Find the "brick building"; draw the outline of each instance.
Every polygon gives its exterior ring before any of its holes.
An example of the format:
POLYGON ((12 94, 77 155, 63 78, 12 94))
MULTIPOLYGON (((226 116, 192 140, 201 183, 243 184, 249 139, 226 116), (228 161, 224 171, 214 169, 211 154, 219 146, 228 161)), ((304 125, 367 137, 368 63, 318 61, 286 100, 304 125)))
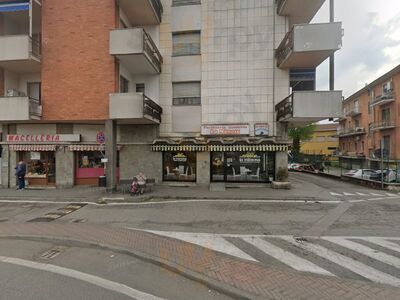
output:
POLYGON ((131 178, 140 171, 159 182, 179 181, 206 184, 215 181, 238 182, 267 182, 273 179, 278 168, 287 166, 287 129, 292 126, 340 116, 341 91, 315 91, 315 67, 341 47, 342 30, 341 23, 308 24, 325 1, 271 0, 248 1, 240 0, 71 0, 67 1, 45 0, 0 0, 0 118, 3 148, 0 179, 3 186, 14 186, 13 169, 18 160, 24 160, 28 166, 27 178, 30 185, 65 187, 96 184, 99 176, 106 172, 109 188, 115 187, 118 178, 131 178))
POLYGON ((384 153, 385 167, 387 162, 394 168, 396 168, 396 161, 400 159, 400 80, 400 66, 397 67, 380 77, 357 92, 348 98, 343 103, 343 113, 345 117, 341 120, 339 130, 341 159, 344 166, 348 168, 359 168, 363 167, 368 168, 380 169, 380 151, 382 143, 384 153))

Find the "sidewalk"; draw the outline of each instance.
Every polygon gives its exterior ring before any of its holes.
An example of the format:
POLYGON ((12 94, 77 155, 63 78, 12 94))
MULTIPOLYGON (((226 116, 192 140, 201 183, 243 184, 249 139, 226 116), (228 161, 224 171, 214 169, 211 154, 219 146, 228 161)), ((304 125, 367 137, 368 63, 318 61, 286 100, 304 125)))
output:
POLYGON ((238 259, 228 255, 188 243, 139 231, 107 227, 79 224, 54 224, 31 223, 27 224, 0 224, 0 238, 18 238, 48 240, 56 240, 63 243, 86 245, 94 245, 130 254, 163 266, 205 284, 210 287, 240 299, 311 299, 400 299, 400 289, 361 281, 348 280, 325 276, 318 276, 295 272, 282 271, 278 269, 266 267, 260 264, 238 259))

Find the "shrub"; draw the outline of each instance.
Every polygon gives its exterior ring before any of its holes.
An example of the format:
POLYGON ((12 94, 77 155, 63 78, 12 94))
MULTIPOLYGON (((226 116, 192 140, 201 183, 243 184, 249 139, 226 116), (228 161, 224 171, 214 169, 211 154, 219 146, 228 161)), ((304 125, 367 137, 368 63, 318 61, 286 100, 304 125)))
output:
POLYGON ((276 177, 277 181, 282 182, 287 181, 289 174, 287 168, 284 168, 280 167, 277 172, 277 173, 276 177))

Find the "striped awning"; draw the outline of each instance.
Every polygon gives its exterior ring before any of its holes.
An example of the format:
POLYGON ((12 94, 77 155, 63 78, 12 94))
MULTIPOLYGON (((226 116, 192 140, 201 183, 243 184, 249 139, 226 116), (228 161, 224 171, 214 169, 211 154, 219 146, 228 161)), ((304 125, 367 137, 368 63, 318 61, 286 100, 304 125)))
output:
MULTIPOLYGON (((77 144, 75 145, 69 145, 68 148, 69 151, 105 151, 105 145, 96 145, 92 144, 88 145, 77 144)), ((118 145, 117 144, 117 149, 118 151, 121 150, 122 146, 118 145)))
POLYGON ((28 1, 8 1, 0 5, 0 12, 9 12, 24 11, 28 11, 30 6, 30 2, 28 1))
POLYGON ((153 145, 152 148, 153 151, 184 151, 207 152, 223 152, 232 151, 236 152, 249 151, 262 151, 269 152, 284 151, 288 151, 288 145, 270 144, 268 145, 153 145))
POLYGON ((10 151, 14 151, 25 152, 23 151, 29 152, 27 151, 34 152, 52 152, 56 151, 56 145, 45 145, 39 144, 41 145, 9 145, 9 146, 10 151))
POLYGON ((208 151, 206 145, 153 145, 152 148, 153 151, 187 151, 200 152, 204 152, 208 151))

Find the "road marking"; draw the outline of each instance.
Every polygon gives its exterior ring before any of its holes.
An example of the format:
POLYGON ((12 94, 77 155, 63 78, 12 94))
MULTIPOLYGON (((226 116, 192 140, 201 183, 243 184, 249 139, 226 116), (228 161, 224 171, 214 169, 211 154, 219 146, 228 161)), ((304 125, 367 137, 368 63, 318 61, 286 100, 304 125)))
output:
POLYGON ((397 197, 397 195, 396 194, 386 193, 387 196, 392 197, 397 197))
POLYGON ((329 193, 333 196, 338 196, 343 197, 343 195, 341 194, 336 193, 332 192, 329 193))
POLYGON ((263 252, 298 271, 309 272, 315 273, 323 275, 336 276, 324 269, 310 262, 291 253, 268 242, 260 238, 256 237, 252 238, 248 237, 245 237, 241 239, 252 245, 263 252))
POLYGON ((364 193, 356 192, 357 195, 362 196, 369 196, 369 195, 364 193))
POLYGON ((35 262, 16 258, 0 256, 0 262, 16 265, 29 268, 53 273, 79 280, 98 286, 105 289, 125 295, 130 297, 134 299, 145 300, 166 300, 137 290, 130 287, 126 285, 108 280, 103 278, 78 271, 54 265, 35 262))
POLYGON ((381 197, 385 195, 374 193, 369 193, 373 196, 376 196, 381 197))
POLYGON ((363 277, 378 283, 389 284, 400 288, 400 279, 375 269, 359 262, 353 259, 340 254, 318 245, 305 242, 297 242, 294 238, 288 237, 281 237, 286 241, 302 249, 313 253, 342 267, 347 269, 353 272, 358 274, 363 277))
POLYGON ((343 194, 346 196, 357 196, 355 194, 351 193, 344 192, 343 194))
POLYGON ((258 261, 246 253, 229 242, 219 235, 207 234, 201 234, 181 232, 154 231, 152 230, 141 230, 143 231, 153 233, 159 235, 177 239, 185 241, 194 244, 207 248, 234 256, 244 259, 252 261, 258 261))
POLYGON ((332 242, 341 246, 357 252, 370 257, 374 259, 393 266, 397 268, 400 268, 400 259, 394 256, 386 254, 363 245, 349 240, 333 237, 324 237, 325 240, 332 242))
POLYGON ((387 240, 386 238, 370 237, 361 237, 356 239, 359 239, 364 240, 385 248, 398 252, 400 252, 400 245, 391 241, 387 240))

